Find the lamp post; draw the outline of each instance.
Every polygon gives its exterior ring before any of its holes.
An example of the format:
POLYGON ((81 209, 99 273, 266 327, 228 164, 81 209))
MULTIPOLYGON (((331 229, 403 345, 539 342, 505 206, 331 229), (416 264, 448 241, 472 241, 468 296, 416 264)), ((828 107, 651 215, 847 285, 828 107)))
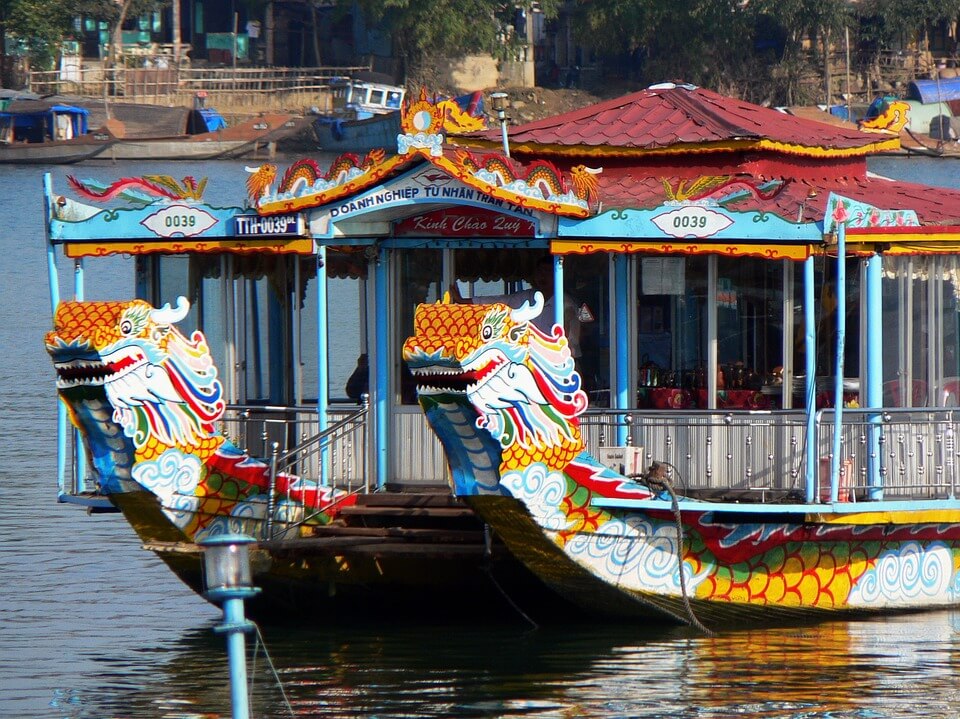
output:
POLYGON ((223 610, 223 623, 214 628, 214 632, 226 634, 229 666, 232 712, 233 719, 249 719, 249 709, 246 666, 245 633, 253 629, 254 625, 245 618, 244 600, 256 595, 260 590, 252 585, 248 545, 254 542, 253 538, 238 534, 226 534, 207 538, 198 542, 204 553, 204 596, 209 600, 221 605, 223 610))
POLYGON ((502 140, 505 155, 510 158, 510 153, 507 132, 507 120, 506 113, 507 101, 508 95, 504 92, 495 92, 490 95, 493 108, 496 113, 501 126, 502 140))

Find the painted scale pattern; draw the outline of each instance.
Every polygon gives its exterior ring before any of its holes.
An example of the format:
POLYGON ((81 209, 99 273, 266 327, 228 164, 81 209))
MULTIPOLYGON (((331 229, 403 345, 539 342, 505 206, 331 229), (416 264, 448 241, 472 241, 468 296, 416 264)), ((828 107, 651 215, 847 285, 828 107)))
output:
MULTIPOLYGON (((441 303, 418 306, 413 336, 404 345, 404 355, 418 379, 422 406, 445 446, 463 440, 462 431, 453 436, 443 428, 442 408, 473 405, 478 433, 490 432, 500 447, 499 487, 494 490, 470 481, 468 468, 456 468, 458 495, 508 494, 522 500, 542 531, 572 561, 606 583, 640 596, 681 597, 676 554, 682 550, 684 578, 691 597, 705 602, 809 610, 910 608, 953 604, 960 598, 960 526, 955 522, 913 522, 908 514, 883 520, 890 523, 797 521, 735 522, 716 517, 706 502, 702 511, 683 511, 684 544, 678 549, 673 514, 668 510, 605 510, 590 506, 594 497, 651 497, 649 490, 599 465, 583 448, 577 417, 586 408, 560 326, 545 336, 529 320, 530 314, 501 305, 466 305, 441 303), (564 392, 535 394, 533 387, 563 386, 564 392), (559 425, 552 432, 538 429, 545 417, 559 425), (551 401, 551 407, 538 407, 534 396, 551 401), (453 377, 459 376, 465 391, 457 391, 453 377)), ((498 517, 486 516, 495 529, 498 517)))
MULTIPOLYGON (((84 436, 92 454, 103 457, 102 446, 116 446, 120 435, 133 447, 132 467, 119 468, 104 460, 97 465, 103 492, 123 491, 113 476, 118 470, 158 497, 169 519, 190 538, 252 526, 264 518, 266 492, 269 485, 268 466, 239 450, 215 428, 225 409, 221 386, 205 339, 200 331, 187 338, 172 324, 184 317, 190 307, 182 297, 177 309, 156 309, 144 301, 116 302, 63 302, 56 311, 55 328, 44 341, 57 369, 59 394, 72 420, 84 436), (108 415, 100 407, 112 409, 108 415), (95 422, 88 419, 96 411, 95 422)), ((277 476, 277 521, 308 508, 312 523, 327 523, 341 507, 354 503, 356 497, 284 474, 277 476)))

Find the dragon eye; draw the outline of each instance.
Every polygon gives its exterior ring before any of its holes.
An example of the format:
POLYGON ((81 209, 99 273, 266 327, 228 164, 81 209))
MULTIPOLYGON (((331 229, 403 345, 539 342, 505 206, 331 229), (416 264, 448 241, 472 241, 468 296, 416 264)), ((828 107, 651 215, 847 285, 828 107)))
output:
POLYGON ((493 335, 493 328, 489 325, 484 325, 481 330, 481 338, 484 340, 490 340, 493 335))
POLYGON ((120 323, 119 328, 120 332, 125 336, 130 336, 134 331, 134 326, 132 321, 128 318, 124 318, 120 323))

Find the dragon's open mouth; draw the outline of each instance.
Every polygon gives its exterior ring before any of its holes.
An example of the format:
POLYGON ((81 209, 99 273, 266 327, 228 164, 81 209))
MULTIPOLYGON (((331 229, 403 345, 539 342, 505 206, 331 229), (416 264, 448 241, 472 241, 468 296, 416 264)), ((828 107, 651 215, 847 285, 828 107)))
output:
POLYGON ((476 372, 468 372, 460 369, 433 367, 411 368, 411 372, 415 378, 418 392, 422 394, 429 394, 452 393, 463 394, 471 384, 477 380, 476 372))
POLYGON ((58 387, 64 389, 84 385, 102 385, 129 371, 147 360, 141 351, 134 350, 108 362, 88 359, 74 359, 63 362, 55 362, 55 367, 58 387))

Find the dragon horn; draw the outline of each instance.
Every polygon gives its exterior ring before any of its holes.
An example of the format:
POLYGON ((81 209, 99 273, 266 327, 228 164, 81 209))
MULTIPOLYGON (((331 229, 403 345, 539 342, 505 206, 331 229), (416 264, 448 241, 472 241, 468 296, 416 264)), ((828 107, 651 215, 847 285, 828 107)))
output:
POLYGON ((186 297, 180 295, 177 299, 176 309, 171 309, 170 303, 166 303, 162 308, 154 309, 150 312, 150 318, 158 324, 173 324, 182 320, 187 316, 190 308, 190 304, 186 297))
POLYGON ((544 299, 543 295, 540 291, 536 291, 534 295, 534 302, 532 306, 529 301, 525 301, 519 308, 514 309, 511 313, 511 319, 518 324, 529 322, 540 315, 544 306, 544 299))
POLYGON ((244 170, 248 173, 253 174, 259 171, 260 170, 260 166, 255 167, 245 166, 244 170))

